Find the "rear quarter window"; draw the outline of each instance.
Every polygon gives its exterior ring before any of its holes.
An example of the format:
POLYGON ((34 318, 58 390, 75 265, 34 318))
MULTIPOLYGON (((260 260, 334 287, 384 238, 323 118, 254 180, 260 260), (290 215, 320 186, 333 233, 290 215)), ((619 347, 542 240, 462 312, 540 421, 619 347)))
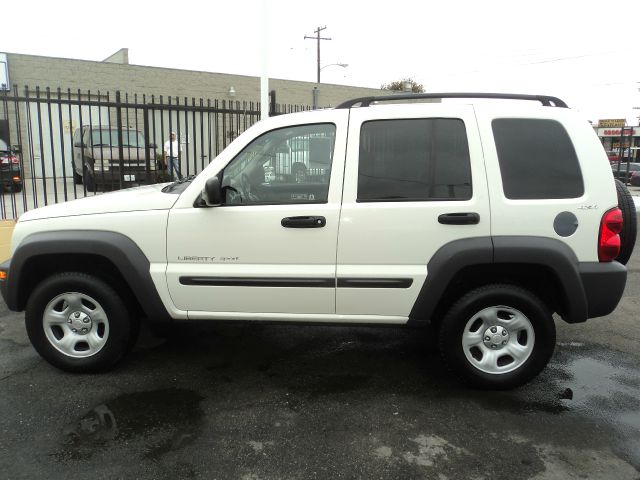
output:
POLYGON ((506 118, 492 120, 492 126, 505 196, 510 199, 557 199, 582 197, 584 191, 584 185, 579 163, 574 147, 564 127, 558 121, 543 119, 521 119, 506 118))

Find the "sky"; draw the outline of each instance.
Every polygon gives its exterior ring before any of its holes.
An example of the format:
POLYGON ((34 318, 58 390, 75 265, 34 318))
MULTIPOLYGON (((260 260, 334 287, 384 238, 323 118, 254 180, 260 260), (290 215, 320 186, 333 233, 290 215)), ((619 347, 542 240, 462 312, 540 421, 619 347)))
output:
POLYGON ((74 0, 63 2, 32 0, 28 17, 23 4, 14 0, 2 5, 3 24, 0 51, 100 61, 124 46, 129 48, 129 61, 134 64, 257 76, 261 75, 263 46, 262 26, 267 26, 268 75, 273 78, 316 81, 316 41, 307 39, 318 26, 327 27, 321 35, 332 39, 321 42, 322 83, 375 87, 405 77, 412 77, 429 92, 464 91, 547 94, 559 97, 591 120, 626 117, 629 123, 637 126, 640 113, 640 34, 634 26, 640 16, 640 1, 613 3, 601 1, 545 0, 530 1, 414 0, 391 1, 307 0, 162 1, 151 2, 74 0), (262 1, 266 1, 267 15, 263 14, 262 1), (331 64, 346 63, 346 68, 331 64))

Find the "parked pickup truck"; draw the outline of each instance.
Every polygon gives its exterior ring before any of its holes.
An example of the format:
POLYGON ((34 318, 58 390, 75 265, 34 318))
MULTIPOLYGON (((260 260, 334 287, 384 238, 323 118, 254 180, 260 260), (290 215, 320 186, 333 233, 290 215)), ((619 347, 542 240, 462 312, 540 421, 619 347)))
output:
POLYGON ((36 209, 21 216, 12 235, 12 258, 0 267, 0 289, 9 309, 26 312, 26 327, 33 346, 49 363, 71 372, 105 371, 121 360, 135 342, 139 319, 179 324, 189 320, 273 322, 419 327, 431 326, 447 365, 464 381, 481 388, 508 389, 529 381, 545 367, 555 348, 554 312, 565 322, 578 323, 613 312, 622 296, 636 233, 634 206, 625 187, 615 182, 605 152, 588 122, 557 98, 545 96, 464 93, 357 98, 332 109, 276 116, 255 124, 233 142, 198 175, 171 184, 144 186, 36 209), (302 175, 291 167, 276 175, 279 162, 308 164, 311 158, 317 166, 302 175), (452 97, 466 99, 462 102, 421 103, 415 100, 452 97))

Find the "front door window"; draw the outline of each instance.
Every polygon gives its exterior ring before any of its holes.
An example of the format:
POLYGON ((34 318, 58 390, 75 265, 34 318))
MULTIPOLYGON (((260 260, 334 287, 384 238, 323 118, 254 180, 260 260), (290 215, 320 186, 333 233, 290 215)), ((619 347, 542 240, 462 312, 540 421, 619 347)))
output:
POLYGON ((290 127, 270 131, 257 138, 241 151, 223 171, 221 184, 225 195, 225 205, 232 205, 323 203, 327 203, 336 129, 334 124, 315 124, 290 127))

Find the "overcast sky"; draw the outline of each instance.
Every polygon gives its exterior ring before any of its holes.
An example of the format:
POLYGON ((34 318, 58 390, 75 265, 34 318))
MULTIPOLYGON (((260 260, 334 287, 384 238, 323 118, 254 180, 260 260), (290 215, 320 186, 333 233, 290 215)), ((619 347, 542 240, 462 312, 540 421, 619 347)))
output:
MULTIPOLYGON (((640 1, 622 2, 555 0, 517 1, 429 0, 373 1, 323 0, 319 1, 267 0, 269 75, 275 78, 316 81, 316 41, 303 39, 319 26, 328 26, 322 35, 333 39, 321 43, 321 64, 347 63, 349 67, 329 66, 322 70, 322 82, 372 87, 407 76, 423 84, 427 91, 481 91, 548 94, 558 96, 590 119, 625 117, 636 126, 640 103, 640 30, 635 26, 640 18, 640 1)), ((261 0, 155 2, 71 0, 60 2, 30 0, 28 15, 24 4, 14 0, 3 3, 0 51, 93 60, 101 60, 122 47, 129 47, 130 63, 257 76, 261 74, 261 0)))

